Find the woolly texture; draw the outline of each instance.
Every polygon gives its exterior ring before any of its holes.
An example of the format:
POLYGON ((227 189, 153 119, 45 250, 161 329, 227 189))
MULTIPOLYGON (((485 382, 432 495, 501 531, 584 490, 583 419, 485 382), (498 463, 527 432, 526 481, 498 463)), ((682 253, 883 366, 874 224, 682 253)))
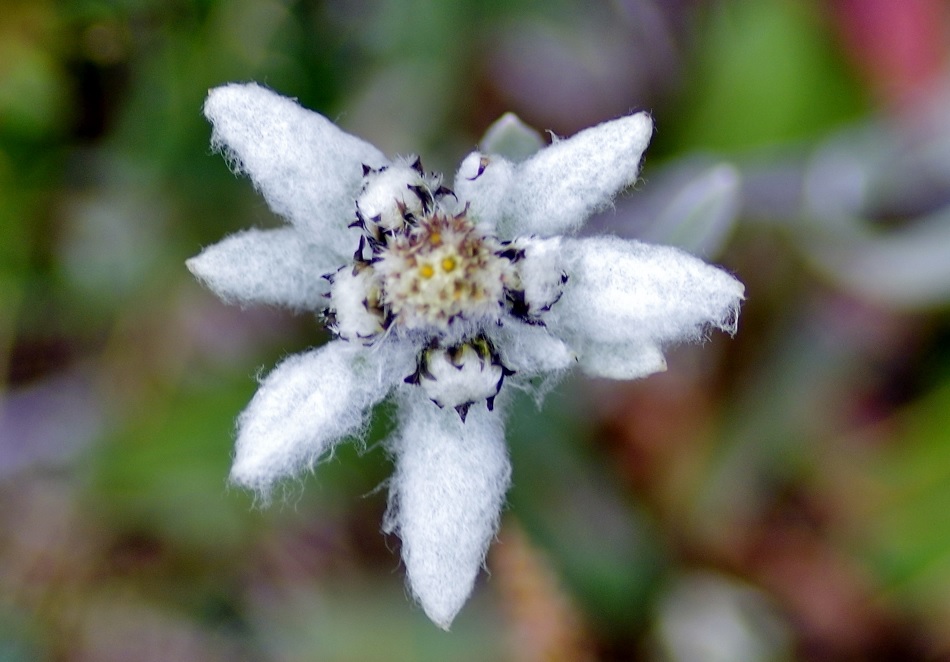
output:
POLYGON ((490 543, 497 530, 499 515, 510 480, 510 466, 505 445, 503 420, 499 411, 490 412, 483 408, 473 408, 463 424, 453 410, 436 408, 413 390, 400 399, 401 410, 400 429, 390 445, 396 460, 396 472, 391 482, 390 505, 384 525, 385 531, 399 533, 410 588, 428 616, 443 629, 447 629, 469 595, 490 543))
POLYGON ((432 401, 442 408, 452 408, 470 402, 477 402, 496 395, 503 373, 502 368, 477 355, 476 351, 470 346, 463 346, 458 356, 452 357, 444 350, 428 352, 427 367, 428 376, 420 381, 420 385, 432 401))
POLYGON ((401 372, 411 367, 385 352, 368 352, 341 341, 334 341, 317 350, 289 357, 266 377, 249 405, 239 417, 235 455, 231 475, 231 481, 255 490, 266 500, 276 480, 297 474, 310 467, 340 439, 362 432, 367 409, 386 395, 401 372))
POLYGON ((513 236, 534 234, 548 236, 567 233, 575 230, 595 211, 609 206, 616 195, 636 181, 642 156, 651 138, 653 129, 652 119, 644 112, 607 122, 580 132, 568 139, 558 141, 534 155, 516 169, 514 186, 509 198, 505 226, 513 236))
POLYGON ((338 266, 338 259, 321 247, 304 241, 301 235, 290 227, 271 230, 249 230, 235 234, 208 248, 186 262, 187 267, 206 286, 227 302, 281 304, 294 309, 319 310, 325 305, 326 282, 321 279, 322 275, 338 266))
POLYGON ((570 278, 560 302, 553 308, 548 322, 554 332, 577 351, 581 365, 590 375, 631 379, 664 369, 661 348, 669 343, 700 339, 711 326, 733 334, 736 328, 739 304, 743 297, 744 286, 729 274, 677 249, 653 246, 611 237, 562 240, 562 260, 570 278), (621 360, 628 352, 632 356, 621 360))
POLYGON ((518 271, 525 294, 526 301, 530 303, 533 313, 540 313, 549 309, 562 295, 564 280, 567 276, 564 268, 559 239, 533 239, 519 240, 517 245, 524 248, 524 260, 518 264, 518 271))
POLYGON ((456 178, 456 188, 463 198, 469 200, 473 211, 485 222, 496 228, 500 236, 508 238, 526 235, 552 236, 574 231, 594 212, 610 205, 616 195, 636 181, 642 156, 652 135, 652 119, 644 112, 607 122, 556 142, 516 165, 497 155, 471 154, 463 161, 456 178))
POLYGON ((334 301, 335 331, 342 339, 351 340, 370 337, 382 330, 379 319, 368 307, 368 297, 373 288, 368 270, 364 269, 354 272, 353 268, 342 268, 334 274, 331 295, 334 301))
POLYGON ((357 206, 364 219, 378 219, 379 227, 389 230, 395 230, 403 224, 405 213, 420 214, 423 210, 422 200, 412 192, 411 188, 424 185, 424 180, 420 174, 407 165, 395 164, 380 173, 374 173, 368 180, 357 202, 357 206))
POLYGON ((456 174, 454 189, 461 200, 466 200, 473 218, 492 231, 496 229, 506 209, 507 199, 513 179, 513 165, 501 156, 488 156, 475 152, 467 156, 462 162, 456 174))
POLYGON ((213 126, 211 146, 223 152, 235 171, 250 175, 274 212, 288 219, 315 243, 333 249, 342 261, 352 245, 354 236, 346 227, 353 212, 353 202, 362 178, 362 163, 375 168, 387 162, 385 157, 372 145, 342 131, 321 115, 307 111, 294 102, 256 84, 231 84, 211 90, 204 106, 204 113, 213 126))
POLYGON ((571 367, 576 360, 576 355, 564 342, 551 334, 546 328, 519 322, 511 322, 490 331, 490 337, 498 349, 503 363, 524 377, 550 372, 557 372, 571 367))
POLYGON ((622 343, 606 343, 596 344, 579 342, 576 349, 581 353, 578 362, 583 371, 590 376, 611 379, 634 379, 667 370, 667 362, 659 346, 647 343, 639 344, 634 342, 622 343))
POLYGON ((276 481, 310 469, 342 439, 363 433, 369 410, 391 392, 396 400, 398 429, 387 445, 397 464, 384 528, 399 534, 411 592, 436 624, 447 629, 472 589, 498 521, 510 475, 500 407, 513 385, 541 397, 560 375, 577 362, 589 374, 617 378, 639 377, 665 368, 662 349, 671 342, 701 339, 710 327, 733 332, 743 286, 731 276, 677 250, 610 238, 576 239, 551 236, 576 230, 587 216, 634 182, 653 127, 650 117, 642 113, 607 122, 539 150, 540 142, 510 117, 483 145, 509 151, 516 163, 494 153, 473 153, 463 160, 451 190, 415 156, 388 162, 374 147, 335 128, 329 121, 257 85, 231 85, 211 91, 204 110, 214 126, 212 140, 239 172, 249 175, 273 209, 293 224, 278 231, 246 231, 205 250, 187 264, 200 280, 225 299, 321 310, 336 339, 323 348, 287 359, 268 375, 238 421, 232 480, 268 497, 276 481))

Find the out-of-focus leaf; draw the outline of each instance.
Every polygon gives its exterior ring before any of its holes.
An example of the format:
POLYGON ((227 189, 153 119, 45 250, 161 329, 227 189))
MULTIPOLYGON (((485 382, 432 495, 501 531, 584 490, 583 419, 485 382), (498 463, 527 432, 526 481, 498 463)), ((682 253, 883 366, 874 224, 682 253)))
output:
POLYGON ((908 116, 899 118, 874 117, 837 132, 819 145, 808 158, 803 169, 804 215, 823 225, 834 224, 864 217, 889 221, 916 217, 945 206, 950 189, 950 89, 941 89, 908 116))
POLYGON ((676 163, 650 177, 649 188, 623 201, 616 211, 603 214, 590 223, 592 232, 608 232, 659 244, 674 245, 706 258, 713 258, 723 250, 734 228, 740 204, 741 176, 735 167, 727 163, 693 162, 676 163))
POLYGON ((889 232, 873 232, 860 220, 840 221, 832 228, 807 227, 800 238, 804 255, 836 284, 874 302, 905 308, 916 308, 945 304, 950 298, 950 211, 941 211, 900 229, 889 232))
POLYGON ((487 130, 480 144, 480 148, 483 152, 500 155, 514 162, 521 162, 540 150, 544 145, 544 141, 540 133, 526 124, 514 113, 508 112, 494 122, 487 130))
POLYGON ((291 660, 359 660, 363 662, 438 662, 449 660, 462 662, 504 659, 504 639, 499 635, 503 627, 484 589, 479 588, 447 634, 433 626, 420 609, 413 607, 394 572, 387 577, 368 584, 359 582, 359 576, 353 575, 331 585, 312 586, 300 583, 284 592, 263 591, 260 599, 249 605, 252 623, 270 659, 291 660))
POLYGON ((695 254, 708 257, 715 256, 722 250, 733 228, 738 210, 741 181, 738 171, 730 164, 719 164, 704 172, 684 186, 671 197, 667 206, 642 238, 646 241, 677 246, 695 254))
POLYGON ((619 202, 616 208, 598 215, 588 223, 585 232, 595 234, 607 233, 659 244, 674 245, 707 259, 715 259, 726 246, 735 227, 742 199, 743 179, 737 168, 730 163, 714 161, 708 158, 691 156, 675 162, 649 175, 647 186, 619 202))
POLYGON ((70 92, 65 73, 57 57, 56 49, 60 48, 61 37, 58 33, 58 14, 44 2, 11 2, 4 5, 4 20, 0 27, 0 135, 23 140, 44 139, 61 131, 65 120, 69 117, 70 92))
POLYGON ((950 508, 950 384, 945 384, 889 421, 887 428, 893 431, 887 446, 872 453, 858 467, 860 502, 853 504, 861 515, 855 526, 864 538, 861 554, 867 559, 879 582, 890 597, 933 614, 950 615, 950 597, 945 590, 950 584, 950 527, 944 525, 950 508))
POLYGON ((809 5, 795 0, 739 0, 725 4, 709 5, 708 20, 701 34, 705 37, 696 55, 698 68, 691 80, 687 98, 681 106, 688 114, 678 123, 668 119, 660 125, 659 140, 668 130, 678 134, 678 144, 728 150, 767 145, 803 138, 856 115, 861 107, 860 96, 853 80, 849 78, 833 48, 830 35, 809 5))
POLYGON ((96 491, 103 511, 120 526, 149 531, 189 548, 212 551, 217 556, 239 543, 249 516, 251 498, 228 488, 226 481, 229 471, 234 416, 246 403, 254 384, 249 379, 219 384, 211 392, 197 387, 184 387, 168 401, 153 397, 151 409, 129 423, 128 429, 118 435, 114 442, 103 446, 95 462, 96 491))
POLYGON ((656 645, 662 653, 659 658, 665 662, 777 662, 791 659, 791 636, 788 628, 766 596, 752 587, 720 575, 709 573, 696 573, 677 577, 660 598, 655 628, 656 645))

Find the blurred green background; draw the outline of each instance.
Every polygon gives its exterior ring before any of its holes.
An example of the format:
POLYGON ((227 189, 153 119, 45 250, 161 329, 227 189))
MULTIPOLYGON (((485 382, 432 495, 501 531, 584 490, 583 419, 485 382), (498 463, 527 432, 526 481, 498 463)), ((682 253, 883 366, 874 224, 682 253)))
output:
POLYGON ((273 0, 1 0, 0 37, 0 661, 271 660, 696 660, 929 660, 950 658, 950 181, 949 6, 941 0, 619 0, 584 3, 564 0, 335 0, 304 2, 273 0), (210 86, 252 79, 299 100, 390 154, 420 152, 428 167, 449 172, 503 111, 562 136, 637 108, 652 110, 658 129, 636 191, 591 225, 598 230, 679 244, 735 272, 748 288, 738 335, 671 351, 669 372, 632 384, 570 379, 553 390, 540 410, 528 399, 516 406, 508 432, 515 481, 499 536, 475 593, 448 634, 438 630, 406 596, 396 540, 379 531, 391 463, 377 443, 389 430, 384 410, 365 450, 347 446, 267 510, 227 484, 233 422, 254 391, 257 377, 283 356, 327 340, 315 319, 270 308, 227 308, 192 280, 183 261, 231 231, 280 223, 251 188, 210 151, 201 105, 210 86))

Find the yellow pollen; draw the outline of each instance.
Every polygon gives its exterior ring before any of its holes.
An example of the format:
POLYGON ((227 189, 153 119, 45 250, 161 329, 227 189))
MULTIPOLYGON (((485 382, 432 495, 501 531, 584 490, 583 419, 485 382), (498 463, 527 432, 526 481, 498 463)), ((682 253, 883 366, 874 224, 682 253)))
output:
POLYGON ((431 264, 425 263, 419 269, 419 275, 424 279, 429 279, 433 277, 435 273, 435 270, 431 264))
POLYGON ((428 238, 429 242, 434 246, 439 246, 442 242, 441 233, 437 232, 438 231, 434 231, 430 233, 428 238))
POLYGON ((442 260, 441 265, 443 270, 448 273, 453 271, 456 266, 456 262, 455 258, 451 257, 446 257, 442 260))

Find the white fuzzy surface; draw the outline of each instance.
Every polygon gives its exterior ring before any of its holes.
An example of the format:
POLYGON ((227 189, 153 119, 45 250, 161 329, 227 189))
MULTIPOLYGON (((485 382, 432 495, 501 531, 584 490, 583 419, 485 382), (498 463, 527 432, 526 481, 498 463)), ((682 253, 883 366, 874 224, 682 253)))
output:
POLYGON ((384 171, 370 174, 366 185, 356 202, 357 206, 365 219, 372 220, 377 219, 380 226, 385 229, 392 230, 400 229, 404 224, 403 214, 400 210, 400 202, 409 213, 418 217, 422 215, 423 209, 422 200, 410 190, 411 186, 424 186, 425 182, 418 172, 404 163, 393 164, 384 171))
POLYGON ((463 160, 456 174, 454 186, 454 191, 458 197, 461 207, 467 205, 470 217, 493 233, 502 218, 512 181, 514 165, 499 155, 488 156, 474 151, 463 160), (483 167, 482 158, 487 160, 483 167))
POLYGON ((642 342, 608 343, 579 343, 582 354, 578 362, 583 371, 592 376, 610 379, 627 380, 646 376, 667 370, 667 363, 659 344, 649 341, 642 342))
POLYGON ((577 352, 581 367, 591 375, 629 379, 641 377, 666 367, 659 359, 663 346, 676 342, 701 340, 712 327, 734 334, 744 286, 726 272, 675 248, 651 245, 610 237, 562 240, 562 255, 569 277, 562 299, 554 306, 546 320, 550 329, 577 352))
POLYGON ((289 357, 267 375, 251 402, 238 419, 235 456, 231 472, 231 481, 256 491, 266 500, 275 482, 313 467, 320 458, 345 436, 361 434, 370 407, 386 395, 400 376, 411 370, 412 358, 382 347, 369 350, 345 341, 333 341, 319 349, 289 357))
POLYGON ((293 101, 254 83, 227 85, 211 90, 203 111, 213 126, 212 147, 223 151, 235 171, 249 176, 268 202, 273 211, 295 224, 305 236, 336 252, 342 259, 353 251, 356 235, 346 227, 354 215, 355 203, 362 177, 362 163, 376 168, 386 163, 385 157, 375 147, 341 130, 323 116, 303 108, 293 101))
POLYGON ((544 327, 526 324, 516 320, 507 320, 504 325, 490 330, 489 335, 505 366, 513 370, 520 376, 530 376, 550 372, 558 372, 573 366, 577 357, 568 345, 553 335, 544 327))
POLYGON ((552 144, 517 166, 512 187, 507 196, 504 219, 498 229, 503 236, 541 235, 548 236, 570 233, 580 227, 592 213, 610 205, 614 197, 636 181, 642 156, 652 136, 653 124, 649 114, 639 113, 603 123, 552 144))
POLYGON ((510 482, 510 467, 504 437, 504 427, 500 411, 489 412, 484 406, 473 407, 464 424, 453 409, 439 409, 416 389, 401 389, 399 430, 391 442, 391 449, 396 459, 396 471, 391 483, 390 507, 384 525, 386 531, 396 531, 402 540, 402 552, 410 588, 428 616, 443 629, 447 629, 471 592, 489 545, 497 529, 500 511, 510 482))
POLYGON ((653 124, 649 114, 639 113, 603 123, 545 147, 523 162, 515 164, 498 155, 486 156, 476 152, 464 159, 456 175, 455 190, 462 202, 467 202, 474 217, 494 228, 502 239, 531 235, 551 236, 573 232, 594 212, 609 206, 615 196, 636 181, 642 156, 652 136, 653 124), (487 158, 488 162, 479 176, 480 160, 487 158))
POLYGON ((330 292, 332 307, 336 316, 336 331, 340 337, 356 341, 369 338, 383 331, 381 317, 369 309, 365 304, 375 286, 372 282, 372 271, 366 268, 359 270, 354 275, 354 269, 348 266, 336 272, 330 292))
POLYGON ((231 235, 218 243, 206 248, 199 254, 186 262, 188 268, 200 281, 225 301, 248 304, 263 303, 288 306, 295 309, 318 310, 325 304, 327 284, 322 275, 335 269, 337 265, 335 256, 330 254, 322 247, 307 243, 294 228, 287 227, 270 230, 249 230, 231 235))
POLYGON ((480 357, 471 347, 465 347, 457 362, 453 364, 445 350, 434 350, 428 353, 427 367, 428 375, 420 380, 419 385, 432 401, 442 407, 452 408, 468 403, 481 404, 486 398, 494 396, 497 392, 497 387, 502 377, 502 368, 480 357))
POLYGON ((532 314, 538 314, 557 300, 564 288, 562 277, 565 273, 559 237, 547 239, 529 238, 516 241, 516 245, 524 250, 524 258, 517 263, 517 269, 526 300, 532 314))

